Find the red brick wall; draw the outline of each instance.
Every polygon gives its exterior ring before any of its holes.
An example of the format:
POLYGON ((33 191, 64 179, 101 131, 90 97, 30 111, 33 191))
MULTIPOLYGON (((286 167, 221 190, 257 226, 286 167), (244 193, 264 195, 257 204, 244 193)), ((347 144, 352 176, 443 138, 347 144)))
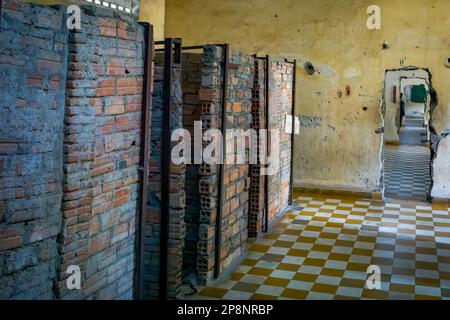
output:
MULTIPOLYGON (((248 234, 247 229, 247 221, 250 181, 248 164, 224 164, 222 221, 221 222, 222 229, 221 248, 219 248, 220 260, 220 270, 224 269, 236 258, 242 254, 248 234)), ((219 206, 217 194, 218 188, 218 166, 203 164, 200 169, 201 219, 199 236, 200 240, 198 245, 197 268, 200 283, 204 284, 212 280, 215 263, 214 259, 217 248, 215 248, 217 206, 219 206)), ((230 62, 226 118, 226 128, 231 129, 249 129, 251 125, 251 108, 254 62, 253 57, 233 51, 230 55, 230 62)), ((204 131, 213 128, 220 129, 221 107, 222 71, 219 67, 223 58, 222 48, 214 46, 207 46, 204 51, 204 59, 202 86, 199 97, 205 105, 201 116, 204 131)), ((233 141, 230 136, 223 142, 226 144, 227 158, 234 158, 231 153, 233 141)))
POLYGON ((143 78, 143 30, 132 17, 86 6, 82 11, 83 23, 80 31, 71 33, 69 40, 69 68, 66 93, 66 109, 64 146, 63 223, 60 250, 62 264, 59 276, 59 288, 62 299, 132 299, 135 262, 135 235, 137 211, 139 157, 143 78), (68 290, 65 283, 66 270, 69 265, 79 265, 82 272, 82 291, 68 290))
POLYGON ((270 83, 269 100, 269 128, 279 130, 280 134, 280 144, 273 144, 273 149, 269 151, 269 155, 275 155, 279 157, 280 166, 276 173, 268 177, 269 185, 269 224, 274 221, 278 215, 283 213, 288 206, 290 181, 291 159, 291 134, 286 134, 285 130, 286 114, 292 114, 292 97, 293 75, 293 65, 285 62, 271 62, 269 70, 270 83))

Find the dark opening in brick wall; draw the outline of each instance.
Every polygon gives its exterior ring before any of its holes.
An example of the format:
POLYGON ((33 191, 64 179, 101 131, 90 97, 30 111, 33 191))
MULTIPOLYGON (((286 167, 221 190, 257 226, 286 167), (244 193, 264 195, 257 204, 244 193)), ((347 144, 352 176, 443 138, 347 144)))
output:
MULTIPOLYGON (((181 291, 183 259, 183 251, 186 231, 185 216, 185 165, 176 166, 171 162, 170 167, 170 181, 164 181, 162 175, 162 144, 164 104, 164 70, 166 62, 162 53, 158 53, 155 57, 155 72, 151 129, 151 144, 148 197, 148 206, 146 214, 146 224, 144 230, 146 236, 145 249, 145 273, 144 280, 146 297, 155 299, 159 297, 160 291, 159 281, 160 271, 160 259, 164 258, 161 251, 161 197, 162 183, 170 183, 169 215, 168 219, 169 223, 168 262, 167 270, 168 274, 168 298, 174 299, 179 297, 181 291)), ((171 79, 170 131, 182 128, 182 117, 181 64, 173 64, 171 79)))
MULTIPOLYGON (((195 292, 195 287, 197 283, 197 247, 199 239, 200 209, 199 184, 199 173, 200 165, 195 163, 186 165, 186 178, 185 182, 186 204, 186 212, 185 216, 186 230, 186 235, 183 256, 183 283, 187 285, 186 290, 187 294, 195 292)), ((194 122, 199 122, 202 111, 202 105, 199 99, 199 90, 201 86, 202 79, 203 53, 184 53, 182 56, 182 80, 183 102, 183 128, 189 131, 191 136, 191 146, 194 147, 194 122)), ((191 148, 191 159, 194 159, 194 155, 193 148, 191 148)))
MULTIPOLYGON (((250 165, 250 175, 251 179, 250 188, 249 210, 248 217, 248 235, 250 238, 257 237, 262 230, 265 210, 265 176, 261 175, 262 169, 265 166, 259 163, 250 165)), ((266 88, 265 79, 266 75, 265 64, 265 60, 259 59, 255 59, 255 66, 253 90, 252 103, 251 109, 252 115, 252 128, 258 132, 258 141, 263 138, 258 131, 266 128, 266 88)), ((258 143, 258 160, 261 160, 259 156, 260 154, 260 146, 258 143)))

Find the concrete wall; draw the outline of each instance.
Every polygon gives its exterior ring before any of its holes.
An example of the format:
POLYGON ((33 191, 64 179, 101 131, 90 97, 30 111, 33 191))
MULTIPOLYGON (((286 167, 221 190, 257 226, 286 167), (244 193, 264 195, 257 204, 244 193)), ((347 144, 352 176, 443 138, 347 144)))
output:
MULTIPOLYGON (((434 123, 439 134, 450 127, 450 92, 448 88, 450 69, 444 66, 449 54, 450 42, 448 35, 450 21, 447 17, 450 7, 450 2, 445 0, 424 1, 416 0, 381 0, 376 3, 382 8, 382 30, 367 30, 367 7, 373 3, 363 0, 342 1, 272 0, 245 1, 233 0, 219 2, 204 0, 166 0, 166 36, 182 37, 185 44, 217 43, 230 42, 236 49, 299 60, 296 113, 302 117, 301 135, 296 137, 295 158, 295 185, 373 192, 381 189, 381 171, 380 152, 382 145, 382 135, 374 132, 383 125, 379 109, 384 83, 385 70, 401 68, 400 60, 404 59, 404 64, 429 68, 433 78, 433 85, 439 97, 439 104, 434 114, 434 123), (311 77, 301 67, 305 61, 311 61, 318 71, 311 77), (383 50, 382 45, 385 40, 390 48, 383 50)), ((443 177, 442 183, 434 185, 433 195, 450 198, 450 172, 443 161, 449 157, 446 148, 437 151, 444 154, 437 158, 434 175, 443 177)))

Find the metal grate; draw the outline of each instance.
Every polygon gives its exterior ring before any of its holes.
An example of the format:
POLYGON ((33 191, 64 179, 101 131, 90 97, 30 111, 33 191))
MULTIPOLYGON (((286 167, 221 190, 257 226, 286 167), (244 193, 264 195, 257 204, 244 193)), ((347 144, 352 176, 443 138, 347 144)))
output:
POLYGON ((70 0, 75 4, 79 4, 81 5, 86 3, 96 5, 102 7, 107 8, 121 12, 130 14, 135 16, 139 16, 139 8, 140 0, 70 0))

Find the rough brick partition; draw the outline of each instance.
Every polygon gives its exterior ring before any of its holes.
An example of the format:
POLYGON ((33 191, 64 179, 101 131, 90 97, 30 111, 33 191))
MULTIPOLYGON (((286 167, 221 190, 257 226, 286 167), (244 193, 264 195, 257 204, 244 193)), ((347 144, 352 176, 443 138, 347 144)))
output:
POLYGON ((291 134, 285 134, 286 114, 292 114, 292 97, 293 75, 293 65, 288 62, 270 62, 269 71, 269 130, 278 129, 280 133, 280 143, 272 145, 274 149, 271 150, 269 145, 269 155, 279 155, 280 165, 279 169, 275 174, 268 177, 269 189, 268 193, 269 197, 269 224, 274 221, 278 215, 283 213, 288 206, 289 198, 291 159, 291 134))
POLYGON ((239 130, 243 133, 251 128, 252 120, 251 107, 253 83, 254 79, 254 58, 246 54, 234 51, 231 51, 228 85, 228 91, 226 117, 226 126, 227 130, 226 141, 226 162, 223 182, 224 198, 222 210, 222 236, 220 252, 221 270, 223 270, 236 258, 240 256, 243 252, 248 235, 248 207, 250 183, 249 170, 249 141, 243 135, 236 139, 234 135, 229 134, 229 130, 239 130), (241 145, 245 150, 244 155, 238 155, 238 149, 241 145), (235 165, 228 164, 233 163, 233 158, 235 165))
MULTIPOLYGON (((241 254, 247 237, 248 192, 250 185, 248 164, 225 164, 223 184, 222 231, 220 254, 220 270, 224 269, 237 257, 241 254)), ((201 208, 197 263, 199 282, 203 284, 212 280, 215 263, 214 259, 216 252, 215 244, 218 201, 218 166, 203 164, 200 168, 200 179, 199 184, 201 208)), ((251 106, 254 64, 253 57, 233 51, 230 55, 230 62, 226 118, 226 127, 230 129, 249 129, 251 125, 251 106)), ((223 55, 222 48, 214 46, 208 46, 204 48, 202 84, 199 96, 203 104, 201 116, 203 131, 210 129, 220 129, 221 109, 222 67, 223 55)), ((225 141, 228 160, 236 158, 232 150, 237 151, 233 144, 246 143, 242 140, 236 141, 232 135, 227 135, 225 141)))
POLYGON ((135 258, 135 238, 138 186, 138 172, 143 81, 143 31, 134 18, 91 6, 82 7, 81 30, 68 32, 65 21, 65 7, 55 6, 47 7, 6 0, 3 4, 1 24, 0 64, 1 82, 0 109, 2 122, 0 140, 0 266, 0 298, 129 299, 133 297, 135 258), (68 290, 66 283, 66 269, 71 265, 80 266, 82 290, 68 290))
MULTIPOLYGON (((183 272, 184 282, 191 283, 196 280, 197 245, 199 238, 200 210, 199 185, 199 169, 200 165, 193 162, 186 166, 186 181, 185 185, 186 197, 186 213, 185 217, 186 227, 186 236, 183 257, 183 272)), ((202 105, 199 99, 199 91, 202 80, 203 54, 199 53, 184 53, 182 57, 182 80, 183 102, 183 128, 189 131, 191 138, 191 146, 194 146, 194 122, 199 122, 202 111, 202 105)), ((192 151, 190 159, 194 159, 194 155, 192 151)))
POLYGON ((64 91, 66 75, 67 47, 67 29, 62 27, 65 22, 62 18, 65 10, 61 7, 44 7, 8 0, 3 0, 0 34, 0 222, 0 299, 53 299, 56 293, 52 289, 58 262, 57 236, 61 227, 61 209, 63 166, 63 147, 64 91))
MULTIPOLYGON (((160 248, 161 196, 161 185, 164 179, 161 175, 163 115, 165 106, 163 97, 164 89, 164 70, 165 62, 162 54, 158 54, 155 58, 155 77, 153 98, 151 132, 151 147, 148 198, 148 205, 146 213, 146 223, 144 230, 146 236, 145 249, 145 298, 155 299, 159 297, 160 292, 159 281, 161 252, 160 248)), ((168 298, 174 299, 179 296, 181 289, 183 251, 186 228, 184 220, 185 214, 185 177, 186 165, 177 166, 171 163, 170 168, 170 181, 163 182, 170 183, 170 198, 169 223, 168 264, 167 268, 168 274, 168 298)), ((181 64, 174 64, 172 70, 171 94, 170 127, 171 132, 176 129, 182 128, 182 117, 181 64)))
MULTIPOLYGON (((197 246, 197 269, 198 283, 205 284, 212 280, 214 275, 214 270, 216 250, 215 245, 215 234, 217 219, 218 193, 218 165, 202 163, 199 170, 199 186, 201 213, 200 211, 199 240, 197 246)), ((202 83, 199 92, 199 98, 202 103, 202 112, 200 117, 202 124, 202 130, 203 134, 209 129, 220 129, 221 102, 222 74, 223 71, 221 66, 223 58, 222 48, 215 46, 205 46, 203 54, 202 83)), ((203 149, 210 143, 203 141, 203 149)))
POLYGON ((86 6, 82 11, 82 24, 80 32, 71 32, 69 39, 69 67, 66 97, 66 109, 64 149, 65 177, 64 182, 62 243, 60 248, 62 261, 59 286, 62 298, 131 299, 133 291, 134 258, 138 187, 138 175, 143 79, 143 30, 133 18, 106 10, 86 6), (64 280, 66 268, 70 265, 80 265, 83 276, 83 291, 67 291, 64 280))

